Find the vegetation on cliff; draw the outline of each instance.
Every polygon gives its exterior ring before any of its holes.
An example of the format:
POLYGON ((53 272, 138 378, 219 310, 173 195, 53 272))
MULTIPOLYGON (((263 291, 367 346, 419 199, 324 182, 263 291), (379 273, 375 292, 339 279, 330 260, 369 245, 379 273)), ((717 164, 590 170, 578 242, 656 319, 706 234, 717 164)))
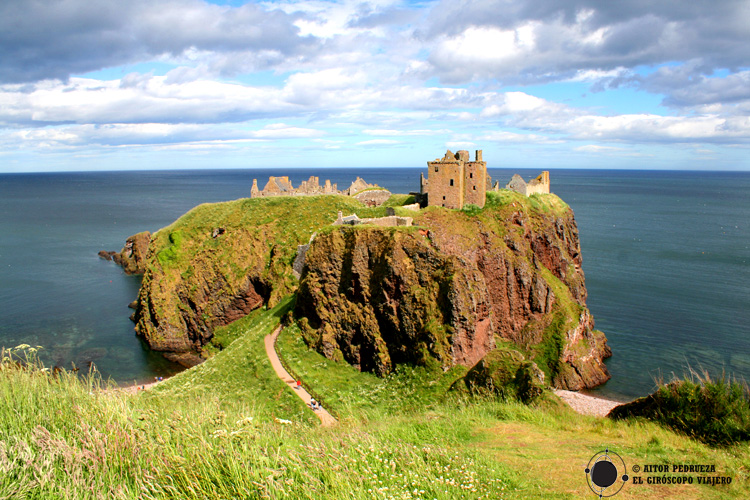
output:
POLYGON ((653 394, 614 408, 608 416, 613 419, 644 418, 661 423, 677 431, 709 444, 724 445, 750 440, 750 390, 746 383, 724 377, 714 380, 706 373, 702 375, 692 371, 690 376, 680 379, 676 379, 667 384, 661 384, 653 394))
POLYGON ((298 286, 291 267, 298 245, 308 242, 313 232, 335 220, 337 211, 351 212, 355 210, 368 215, 384 215, 384 209, 365 209, 358 201, 342 196, 311 196, 244 199, 222 203, 200 205, 153 235, 135 315, 137 332, 144 337, 152 349, 165 352, 170 358, 189 366, 199 363, 205 356, 204 347, 209 343, 217 328, 244 316, 264 304, 274 306, 298 286))

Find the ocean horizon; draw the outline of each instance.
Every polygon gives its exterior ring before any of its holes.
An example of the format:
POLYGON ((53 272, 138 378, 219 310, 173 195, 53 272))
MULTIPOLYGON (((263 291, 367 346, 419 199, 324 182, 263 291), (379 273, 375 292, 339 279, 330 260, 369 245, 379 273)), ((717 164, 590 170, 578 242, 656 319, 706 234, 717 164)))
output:
MULTIPOLYGON (((750 195, 750 172, 716 171, 550 169, 552 191, 572 207, 579 228, 589 307, 599 329, 605 332, 614 355, 606 362, 613 379, 595 390, 596 394, 623 399, 645 395, 655 387, 655 381, 695 370, 750 380, 750 195)), ((98 250, 120 250, 128 236, 144 230, 155 232, 197 205, 248 197, 254 177, 262 188, 269 175, 288 175, 295 186, 312 175, 338 183, 339 190, 347 187, 357 176, 400 194, 418 190, 420 168, 325 169, 300 167, 287 169, 234 169, 0 174, 0 307, 4 313, 0 328, 0 345, 11 348, 23 343, 43 346, 40 357, 47 365, 80 366, 93 362, 102 374, 120 383, 143 382, 182 370, 150 350, 135 335, 127 304, 136 298, 141 277, 125 275, 119 267, 98 257, 98 250)), ((503 186, 516 171, 527 179, 538 175, 538 169, 487 169, 503 186)))

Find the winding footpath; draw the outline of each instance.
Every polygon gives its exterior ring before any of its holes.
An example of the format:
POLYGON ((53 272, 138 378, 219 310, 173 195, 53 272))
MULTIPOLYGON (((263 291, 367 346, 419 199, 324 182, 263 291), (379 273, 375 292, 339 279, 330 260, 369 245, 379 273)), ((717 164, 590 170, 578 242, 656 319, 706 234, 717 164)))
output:
MULTIPOLYGON (((297 387, 296 382, 282 365, 275 348, 276 340, 282 328, 280 325, 272 334, 266 336, 264 340, 266 352, 271 364, 279 378, 287 384, 303 401, 308 406, 312 396, 302 387, 297 387)), ((314 412, 321 421, 322 426, 331 426, 336 424, 336 419, 326 410, 319 406, 314 412)))

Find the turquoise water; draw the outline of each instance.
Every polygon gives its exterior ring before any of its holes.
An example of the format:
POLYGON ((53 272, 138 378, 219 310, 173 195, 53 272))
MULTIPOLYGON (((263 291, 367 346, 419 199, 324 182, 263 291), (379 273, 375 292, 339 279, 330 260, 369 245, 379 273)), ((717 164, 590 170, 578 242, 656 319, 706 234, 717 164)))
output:
MULTIPOLYGON (((688 366, 719 373, 723 370, 750 381, 750 173, 735 173, 552 170, 552 189, 574 209, 580 232, 589 305, 599 328, 607 334, 614 355, 607 363, 614 378, 598 391, 609 395, 632 397, 650 392, 658 375, 682 374, 688 366)), ((357 175, 397 192, 417 191, 420 169, 299 169, 286 172, 259 170, 37 174, 0 174, 0 345, 13 346, 23 343, 44 346, 44 362, 68 366, 93 361, 101 372, 119 381, 143 381, 180 370, 146 348, 135 336, 127 304, 135 298, 141 280, 98 258, 98 250, 119 250, 128 236, 143 230, 156 231, 199 203, 224 201, 248 196, 253 177, 262 185, 269 175, 289 175, 295 185, 314 174, 346 187, 357 175)), ((506 183, 514 171, 490 169, 492 177, 506 183)), ((527 179, 539 173, 519 171, 527 179)))

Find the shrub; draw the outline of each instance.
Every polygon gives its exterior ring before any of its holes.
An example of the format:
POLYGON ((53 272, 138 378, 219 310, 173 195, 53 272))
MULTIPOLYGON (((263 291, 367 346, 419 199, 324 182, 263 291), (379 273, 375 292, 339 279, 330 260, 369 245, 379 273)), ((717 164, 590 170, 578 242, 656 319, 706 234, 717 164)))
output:
POLYGON ((699 374, 693 372, 682 380, 676 380, 662 386, 651 395, 613 409, 609 416, 616 419, 632 417, 642 417, 659 422, 677 431, 709 444, 724 445, 750 440, 750 392, 746 383, 728 379, 724 373, 718 380, 712 380, 707 373, 699 374))

